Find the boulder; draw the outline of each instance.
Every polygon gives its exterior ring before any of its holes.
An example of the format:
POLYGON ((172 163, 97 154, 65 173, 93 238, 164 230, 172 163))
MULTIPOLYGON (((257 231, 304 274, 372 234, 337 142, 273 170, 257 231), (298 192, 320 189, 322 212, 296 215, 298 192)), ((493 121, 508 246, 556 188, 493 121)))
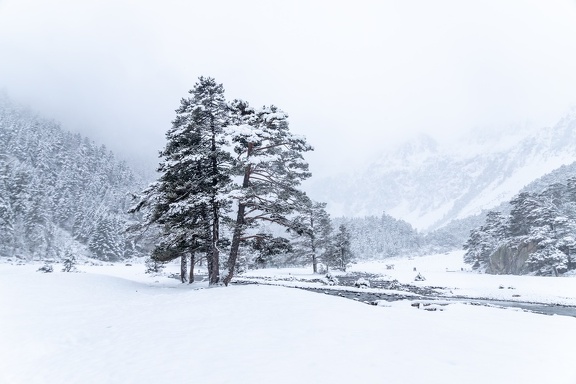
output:
POLYGON ((490 257, 486 272, 490 274, 506 274, 521 275, 529 273, 531 271, 525 261, 537 250, 537 244, 532 242, 520 244, 518 247, 512 247, 508 245, 501 245, 490 257))

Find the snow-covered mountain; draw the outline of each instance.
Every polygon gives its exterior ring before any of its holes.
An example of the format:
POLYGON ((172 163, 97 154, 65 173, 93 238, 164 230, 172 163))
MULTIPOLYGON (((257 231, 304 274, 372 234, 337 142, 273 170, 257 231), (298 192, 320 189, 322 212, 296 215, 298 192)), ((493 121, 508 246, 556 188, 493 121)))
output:
POLYGON ((393 216, 408 221, 416 228, 425 230, 437 228, 455 219, 460 219, 494 207, 503 202, 509 200, 530 182, 562 166, 576 161, 576 111, 571 111, 554 126, 531 131, 519 130, 515 132, 473 134, 455 144, 439 144, 433 139, 424 135, 401 146, 394 151, 383 154, 366 169, 353 175, 343 175, 327 179, 317 178, 310 188, 310 192, 316 199, 327 202, 331 214, 349 216, 378 215, 384 211, 393 216))
POLYGON ((128 193, 140 190, 145 183, 127 164, 118 160, 106 147, 98 145, 89 139, 62 129, 57 123, 40 117, 33 112, 10 101, 7 97, 0 94, 0 257, 14 257, 27 260, 52 258, 57 259, 82 254, 104 260, 117 260, 141 254, 141 244, 135 243, 136 235, 124 230, 138 218, 126 213, 132 203, 128 193))

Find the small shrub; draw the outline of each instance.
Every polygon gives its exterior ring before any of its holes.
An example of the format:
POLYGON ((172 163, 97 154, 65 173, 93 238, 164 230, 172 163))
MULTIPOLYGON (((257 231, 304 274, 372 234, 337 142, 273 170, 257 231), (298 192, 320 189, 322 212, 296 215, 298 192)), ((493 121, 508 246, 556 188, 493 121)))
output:
POLYGON ((145 266, 146 268, 145 273, 150 274, 160 274, 165 267, 165 264, 156 260, 152 258, 147 258, 145 262, 145 266))
POLYGON ((364 278, 361 277, 354 283, 355 287, 362 288, 369 288, 370 286, 370 282, 364 278))
POLYGON ((36 271, 46 273, 51 273, 53 272, 53 268, 52 264, 48 263, 46 263, 36 271))
POLYGON ((63 263, 64 267, 63 266, 62 272, 75 272, 77 271, 76 266, 76 258, 73 256, 71 255, 65 259, 63 263))
POLYGON ((330 286, 338 285, 339 284, 339 280, 336 277, 329 273, 327 273, 325 277, 326 279, 327 284, 330 286))

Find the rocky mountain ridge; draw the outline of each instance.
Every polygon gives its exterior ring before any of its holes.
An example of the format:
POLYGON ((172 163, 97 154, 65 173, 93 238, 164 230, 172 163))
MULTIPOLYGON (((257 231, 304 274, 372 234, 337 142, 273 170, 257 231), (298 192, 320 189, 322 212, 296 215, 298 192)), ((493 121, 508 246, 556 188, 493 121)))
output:
POLYGON ((478 214, 509 200, 529 183, 558 168, 576 162, 576 112, 572 111, 553 126, 529 131, 521 130, 491 135, 481 134, 469 137, 452 146, 441 145, 432 138, 424 135, 400 147, 395 151, 383 154, 365 170, 352 175, 344 175, 327 179, 317 178, 311 188, 311 193, 316 199, 328 202, 329 211, 336 216, 350 216, 378 215, 383 212, 407 221, 420 230, 434 230, 454 220, 478 214))

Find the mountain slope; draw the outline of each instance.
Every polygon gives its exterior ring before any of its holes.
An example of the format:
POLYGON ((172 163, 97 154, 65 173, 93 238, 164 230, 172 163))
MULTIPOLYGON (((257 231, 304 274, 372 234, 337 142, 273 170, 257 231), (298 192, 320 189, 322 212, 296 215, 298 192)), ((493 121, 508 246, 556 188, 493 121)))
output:
POLYGON ((132 172, 126 164, 115 159, 114 155, 105 148, 79 135, 64 131, 60 126, 12 103, 4 96, 0 96, 0 256, 14 256, 24 259, 61 258, 80 251, 103 260, 115 260, 134 255, 137 251, 132 238, 125 233, 125 228, 132 218, 126 214, 129 202, 127 193, 139 189, 142 183, 132 172))
POLYGON ((386 213, 407 221, 419 229, 432 229, 440 227, 454 220, 477 214, 510 199, 527 184, 559 167, 576 161, 576 113, 572 112, 559 121, 555 126, 528 133, 518 132, 514 134, 472 137, 454 147, 442 146, 426 135, 407 143, 395 151, 383 155, 366 170, 357 174, 318 180, 311 188, 311 194, 320 200, 328 202, 330 211, 336 215, 357 216, 386 213))

